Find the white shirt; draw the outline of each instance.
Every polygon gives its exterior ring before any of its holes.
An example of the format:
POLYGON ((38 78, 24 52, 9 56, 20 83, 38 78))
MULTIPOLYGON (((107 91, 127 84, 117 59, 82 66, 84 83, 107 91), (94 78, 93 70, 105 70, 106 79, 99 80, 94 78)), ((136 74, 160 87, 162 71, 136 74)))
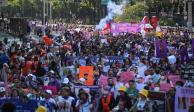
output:
POLYGON ((147 66, 141 63, 140 63, 137 69, 138 69, 138 75, 142 76, 140 77, 145 77, 144 72, 147 70, 147 66))
POLYGON ((92 106, 88 101, 86 103, 82 104, 80 104, 80 100, 79 99, 76 103, 76 107, 80 106, 79 107, 79 112, 92 112, 89 110, 93 107, 92 106))
POLYGON ((64 111, 65 112, 73 112, 73 108, 71 107, 72 105, 72 103, 75 99, 73 97, 69 97, 66 99, 65 100, 62 96, 58 96, 57 101, 58 99, 57 103, 58 107, 60 104, 64 104, 65 103, 66 104, 66 108, 64 109, 58 109, 62 112, 64 111))
POLYGON ((139 92, 141 90, 144 89, 145 85, 146 84, 140 83, 136 83, 136 87, 139 92))
POLYGON ((115 90, 111 92, 115 93, 114 94, 114 98, 116 99, 116 98, 119 94, 118 90, 119 90, 121 86, 124 86, 124 83, 122 82, 117 82, 115 86, 114 87, 115 90))
POLYGON ((139 111, 143 111, 146 103, 147 102, 143 100, 139 100, 137 104, 137 110, 139 111))

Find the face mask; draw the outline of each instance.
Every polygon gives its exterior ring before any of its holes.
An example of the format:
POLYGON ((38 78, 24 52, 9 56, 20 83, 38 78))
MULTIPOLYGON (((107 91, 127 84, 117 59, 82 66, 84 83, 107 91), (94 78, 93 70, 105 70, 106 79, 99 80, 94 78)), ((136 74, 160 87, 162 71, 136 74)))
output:
POLYGON ((161 80, 164 80, 166 78, 163 76, 161 76, 161 80))

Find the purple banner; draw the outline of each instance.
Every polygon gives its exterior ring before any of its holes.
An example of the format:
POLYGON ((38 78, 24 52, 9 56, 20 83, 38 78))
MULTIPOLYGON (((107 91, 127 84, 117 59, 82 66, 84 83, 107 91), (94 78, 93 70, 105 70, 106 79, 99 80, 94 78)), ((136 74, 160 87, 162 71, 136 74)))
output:
POLYGON ((192 40, 192 47, 193 57, 194 55, 194 37, 192 40))
POLYGON ((181 88, 176 88, 176 92, 175 103, 175 112, 188 112, 190 106, 194 104, 193 103, 192 101, 194 97, 194 89, 192 88, 183 88, 179 87, 181 88))
POLYGON ((140 32, 140 25, 138 24, 124 23, 112 23, 111 26, 111 33, 116 33, 116 34, 124 32, 140 32))

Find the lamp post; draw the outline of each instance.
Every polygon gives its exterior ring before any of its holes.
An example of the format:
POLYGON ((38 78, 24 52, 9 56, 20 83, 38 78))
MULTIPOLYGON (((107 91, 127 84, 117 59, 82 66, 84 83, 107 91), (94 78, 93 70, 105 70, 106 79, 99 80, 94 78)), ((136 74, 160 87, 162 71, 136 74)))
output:
POLYGON ((189 31, 192 31, 192 22, 193 24, 192 17, 192 0, 188 0, 188 19, 187 24, 189 31))
POLYGON ((52 23, 52 1, 50 0, 50 23, 52 23))
POLYGON ((45 7, 46 3, 45 5, 45 0, 40 0, 43 1, 43 20, 42 25, 45 25, 45 7))

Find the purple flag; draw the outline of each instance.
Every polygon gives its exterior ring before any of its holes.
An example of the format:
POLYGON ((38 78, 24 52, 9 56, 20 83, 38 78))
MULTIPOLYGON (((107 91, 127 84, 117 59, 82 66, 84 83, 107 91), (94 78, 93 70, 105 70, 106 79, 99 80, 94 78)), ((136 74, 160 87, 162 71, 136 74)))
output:
POLYGON ((156 43, 156 49, 155 47, 156 51, 156 57, 159 58, 160 56, 160 42, 157 38, 156 43))
POLYGON ((192 47, 193 57, 194 55, 194 37, 192 40, 192 47))
POLYGON ((181 54, 181 61, 183 64, 186 60, 187 63, 189 60, 188 52, 187 47, 186 45, 182 46, 181 49, 180 54, 181 52, 180 56, 181 54))
POLYGON ((165 39, 160 40, 159 38, 156 42, 156 57, 159 58, 166 58, 167 56, 168 49, 167 48, 167 43, 165 39))

